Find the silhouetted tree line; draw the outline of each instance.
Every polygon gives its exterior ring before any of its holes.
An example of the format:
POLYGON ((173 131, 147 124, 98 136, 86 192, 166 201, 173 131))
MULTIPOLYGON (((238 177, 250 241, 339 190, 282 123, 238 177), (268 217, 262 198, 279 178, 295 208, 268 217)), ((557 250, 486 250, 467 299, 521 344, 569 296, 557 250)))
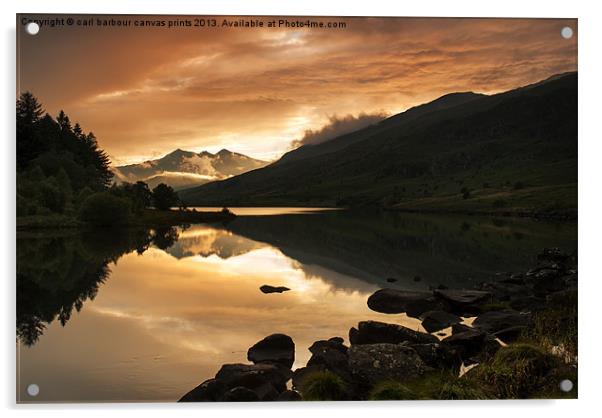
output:
POLYGON ((58 214, 80 219, 86 222, 97 225, 114 225, 127 224, 133 215, 138 215, 146 208, 153 206, 162 211, 181 204, 176 192, 169 185, 161 184, 151 191, 145 182, 114 184, 108 155, 98 147, 97 139, 92 132, 86 133, 78 123, 72 124, 70 118, 61 110, 55 119, 46 113, 36 97, 30 91, 21 94, 16 103, 17 135, 17 216, 29 216, 58 214))

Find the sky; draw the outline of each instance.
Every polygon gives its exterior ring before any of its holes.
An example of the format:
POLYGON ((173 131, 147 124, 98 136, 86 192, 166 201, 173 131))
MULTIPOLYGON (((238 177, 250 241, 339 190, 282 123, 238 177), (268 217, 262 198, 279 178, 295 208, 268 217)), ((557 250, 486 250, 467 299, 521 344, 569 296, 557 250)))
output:
MULTIPOLYGON (((56 115, 61 108, 86 131, 92 131, 115 165, 138 162, 159 157, 176 149, 216 152, 223 148, 265 160, 273 160, 300 144, 325 140, 328 135, 398 113, 451 92, 468 91, 491 94, 533 83, 559 73, 577 70, 577 20, 570 19, 312 18, 317 22, 344 24, 342 28, 306 28, 267 27, 268 23, 280 17, 244 18, 264 22, 263 28, 223 27, 223 21, 238 21, 236 17, 216 17, 216 27, 168 27, 170 21, 182 22, 193 17, 179 16, 94 16, 94 26, 78 26, 77 22, 90 17, 72 15, 74 25, 42 26, 37 36, 27 35, 21 26, 18 32, 18 92, 30 91, 36 95, 50 114, 56 115), (98 26, 96 18, 130 21, 129 27, 98 26), (134 21, 165 21, 162 27, 135 27, 134 21), (573 29, 574 37, 565 40, 560 33, 566 25, 573 29)), ((33 19, 67 18, 67 15, 27 15, 33 19)), ((309 19, 288 17, 289 21, 309 19)))

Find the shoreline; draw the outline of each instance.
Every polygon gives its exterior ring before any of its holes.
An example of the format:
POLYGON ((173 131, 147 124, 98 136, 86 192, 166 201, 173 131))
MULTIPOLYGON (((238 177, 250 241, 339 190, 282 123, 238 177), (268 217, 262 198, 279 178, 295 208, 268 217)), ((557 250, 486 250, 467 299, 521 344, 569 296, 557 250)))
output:
MULTIPOLYGON (((225 213, 221 211, 196 211, 196 208, 216 208, 222 206, 194 206, 182 211, 177 210, 161 211, 146 208, 143 215, 134 217, 128 224, 120 224, 96 226, 84 223, 73 217, 58 215, 16 217, 16 231, 80 229, 99 227, 126 227, 176 226, 186 224, 227 222, 239 217, 252 216, 254 215, 236 215, 232 210, 225 213)), ((368 207, 360 207, 296 206, 287 205, 279 206, 272 206, 258 205, 256 206, 226 206, 234 210, 238 208, 292 208, 315 209, 319 211, 339 211, 377 213, 402 213, 422 215, 483 217, 496 217, 516 219, 528 219, 537 221, 560 222, 572 223, 578 221, 578 214, 576 210, 559 213, 552 213, 521 211, 475 211, 428 209, 411 209, 368 207)))
POLYGON ((503 277, 477 285, 474 289, 450 289, 441 286, 426 292, 381 288, 368 298, 367 303, 371 310, 387 314, 404 314, 422 320, 423 330, 414 330, 399 324, 392 317, 389 322, 363 321, 349 329, 348 344, 339 336, 316 341, 308 348, 312 355, 306 365, 293 369, 296 348, 293 340, 286 334, 270 334, 248 349, 246 358, 250 363, 223 364, 214 378, 207 379, 181 397, 179 402, 227 402, 329 400, 406 400, 541 399, 577 398, 578 367, 577 328, 577 256, 554 249, 543 249, 532 269, 525 272, 505 273, 503 277), (451 328, 451 334, 439 339, 439 332, 451 328), (292 379, 292 389, 287 385, 292 379))
POLYGON ((340 211, 371 212, 392 212, 431 215, 450 215, 483 216, 539 220, 550 221, 560 221, 573 222, 578 220, 578 209, 568 209, 555 212, 516 210, 473 210, 451 209, 438 209, 434 208, 426 209, 417 209, 394 207, 364 206, 348 206, 350 207, 336 206, 304 205, 301 201, 294 204, 274 204, 270 205, 266 204, 246 205, 199 205, 189 206, 189 208, 209 208, 226 207, 234 210, 237 208, 296 208, 340 211))
POLYGON ((177 210, 160 211, 153 209, 145 209, 140 215, 134 216, 127 224, 101 225, 93 225, 82 222, 73 217, 61 215, 38 216, 32 217, 16 217, 16 228, 17 232, 23 231, 44 230, 81 230, 93 228, 116 228, 165 227, 196 223, 208 223, 227 222, 236 218, 235 214, 229 211, 204 212, 187 209, 183 211, 177 210))

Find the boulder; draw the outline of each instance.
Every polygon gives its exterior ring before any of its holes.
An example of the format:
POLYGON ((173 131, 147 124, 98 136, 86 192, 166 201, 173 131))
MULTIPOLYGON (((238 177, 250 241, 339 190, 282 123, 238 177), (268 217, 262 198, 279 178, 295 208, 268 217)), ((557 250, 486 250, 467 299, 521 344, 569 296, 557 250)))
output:
POLYGON ((546 261, 550 262, 561 263, 561 264, 566 263, 570 261, 571 256, 566 253, 562 252, 559 248, 544 248, 541 254, 537 256, 538 261, 546 261))
POLYGON ((501 311, 492 311, 481 314, 474 320, 472 324, 473 328, 491 334, 497 333, 510 328, 519 326, 526 327, 530 321, 530 315, 511 310, 505 310, 501 311))
POLYGON ((496 350, 501 345, 492 337, 487 335, 485 332, 474 329, 470 329, 461 332, 455 333, 450 336, 443 339, 441 343, 449 346, 456 350, 459 356, 465 361, 471 357, 480 355, 484 351, 488 354, 490 354, 496 350))
POLYGON ((222 395, 227 389, 225 384, 215 379, 208 379, 184 395, 178 402, 215 402, 220 400, 222 395))
POLYGON ((236 387, 231 389, 225 393, 221 399, 221 401, 226 402, 254 402, 260 400, 257 394, 253 391, 245 387, 236 387))
POLYGON ((299 368, 293 371, 292 380, 292 388, 296 389, 300 388, 306 376, 310 375, 317 372, 321 372, 327 370, 325 364, 314 364, 299 368))
POLYGON ((367 385, 373 385, 380 382, 389 380, 402 381, 406 381, 414 379, 422 375, 429 369, 418 355, 414 349, 401 344, 384 344, 376 344, 354 345, 348 351, 350 371, 355 378, 367 385))
POLYGON ((377 291, 368 298, 367 304, 370 309, 377 312, 391 314, 406 313, 410 316, 414 317, 418 317, 424 312, 441 308, 441 303, 435 300, 431 292, 425 292, 409 291, 386 288, 377 291))
POLYGON ((283 392, 282 392, 276 400, 279 401, 301 401, 302 399, 301 395, 297 391, 293 390, 287 390, 283 392))
POLYGON ((454 348, 448 345, 439 343, 431 343, 427 344, 415 344, 408 346, 416 351, 419 356, 426 365, 436 369, 445 369, 459 366, 460 362, 458 354, 454 348))
POLYGON ((462 358, 466 358, 477 354, 481 349, 486 337, 486 333, 476 330, 471 329, 453 334, 450 336, 443 339, 442 343, 452 347, 458 351, 462 358))
POLYGON ((385 323, 374 321, 363 321, 358 324, 358 329, 352 328, 349 334, 351 344, 355 345, 384 343, 397 344, 405 342, 416 344, 420 344, 435 343, 439 341, 435 336, 426 333, 415 331, 402 325, 385 323))
POLYGON ((344 339, 342 337, 338 337, 339 336, 335 337, 331 337, 328 341, 329 341, 341 344, 341 345, 344 344, 344 339))
POLYGON ((530 270, 526 273, 526 277, 529 279, 543 280, 555 278, 564 274, 565 274, 566 270, 564 266, 554 263, 545 263, 530 270))
POLYGON ((454 305, 462 306, 467 305, 472 305, 485 302, 491 297, 490 293, 485 291, 471 290, 447 289, 437 289, 434 291, 434 295, 440 298, 445 300, 454 305))
POLYGON ((481 287, 481 291, 482 290, 489 292, 497 299, 501 301, 506 301, 516 296, 523 296, 531 293, 531 289, 523 284, 514 283, 504 280, 504 281, 484 283, 481 287))
POLYGON ((214 378, 221 383, 229 390, 241 386, 254 391, 258 396, 260 400, 274 400, 282 392, 286 389, 286 383, 290 378, 291 372, 283 367, 275 364, 262 363, 253 365, 241 364, 227 364, 223 365, 214 378))
POLYGON ((309 347, 309 351, 314 355, 318 355, 323 353, 331 349, 346 354, 348 347, 343 344, 343 338, 339 339, 320 340, 315 342, 309 347))
POLYGON ((422 317, 423 318, 422 325, 426 331, 430 333, 442 330, 451 326, 458 323, 462 322, 462 318, 450 313, 443 311, 430 311, 423 314, 422 317))
POLYGON ((261 363, 273 363, 280 364, 286 367, 291 368, 294 362, 295 354, 295 346, 293 340, 289 336, 282 334, 273 334, 258 342, 249 349, 247 355, 248 360, 256 364, 261 363))
POLYGON ((483 304, 491 300, 491 294, 490 292, 475 290, 468 290, 449 289, 445 290, 435 290, 434 295, 438 298, 450 304, 454 311, 462 313, 469 313, 478 310, 478 306, 483 304))
POLYGON ((309 349, 313 356, 308 360, 307 365, 309 367, 318 367, 322 370, 328 370, 338 375, 345 380, 349 380, 350 376, 348 366, 347 347, 337 341, 329 341, 322 340, 320 341, 316 341, 309 349))
POLYGON ((357 328, 353 327, 351 328, 350 329, 348 334, 349 338, 350 344, 357 344, 357 343, 359 340, 359 332, 357 328))
POLYGON ((564 290, 568 287, 566 282, 563 276, 558 275, 558 276, 549 277, 544 279, 536 278, 532 286, 534 292, 536 296, 545 297, 549 294, 552 293, 564 290))
POLYGON ((459 323, 461 324, 456 324, 452 325, 452 335, 455 334, 457 334, 463 332, 472 330, 472 327, 468 326, 470 325, 463 324, 459 323))
POLYGON ((260 288, 261 292, 262 292, 266 294, 273 293, 282 293, 290 290, 289 288, 282 286, 281 286, 262 285, 260 288))

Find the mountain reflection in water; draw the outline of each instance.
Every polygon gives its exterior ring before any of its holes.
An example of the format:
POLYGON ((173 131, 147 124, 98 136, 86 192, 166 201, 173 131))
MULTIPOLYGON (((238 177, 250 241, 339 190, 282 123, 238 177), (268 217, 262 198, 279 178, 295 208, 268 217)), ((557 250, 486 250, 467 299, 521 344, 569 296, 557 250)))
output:
POLYGON ((400 323, 419 330, 420 323, 403 315, 383 315, 368 310, 365 299, 379 287, 420 288, 442 284, 452 287, 468 287, 501 271, 519 271, 529 267, 540 248, 557 246, 571 252, 576 246, 576 224, 552 224, 523 220, 423 216, 388 213, 371 214, 336 211, 308 214, 275 209, 270 216, 242 216, 227 225, 194 225, 187 228, 165 228, 153 230, 107 230, 57 234, 41 233, 19 233, 17 241, 17 326, 19 366, 19 397, 21 401, 173 401, 201 381, 214 375, 223 362, 246 362, 246 349, 264 336, 280 331, 291 336, 296 344, 296 367, 304 364, 310 355, 307 349, 313 341, 338 335, 347 338, 347 331, 359 321, 370 319, 400 323), (290 287, 290 293, 265 295, 258 290, 264 284, 290 287), (25 392, 30 382, 40 385, 40 396, 31 399, 25 392), (388 276, 399 279, 395 284, 386 283, 388 276))

